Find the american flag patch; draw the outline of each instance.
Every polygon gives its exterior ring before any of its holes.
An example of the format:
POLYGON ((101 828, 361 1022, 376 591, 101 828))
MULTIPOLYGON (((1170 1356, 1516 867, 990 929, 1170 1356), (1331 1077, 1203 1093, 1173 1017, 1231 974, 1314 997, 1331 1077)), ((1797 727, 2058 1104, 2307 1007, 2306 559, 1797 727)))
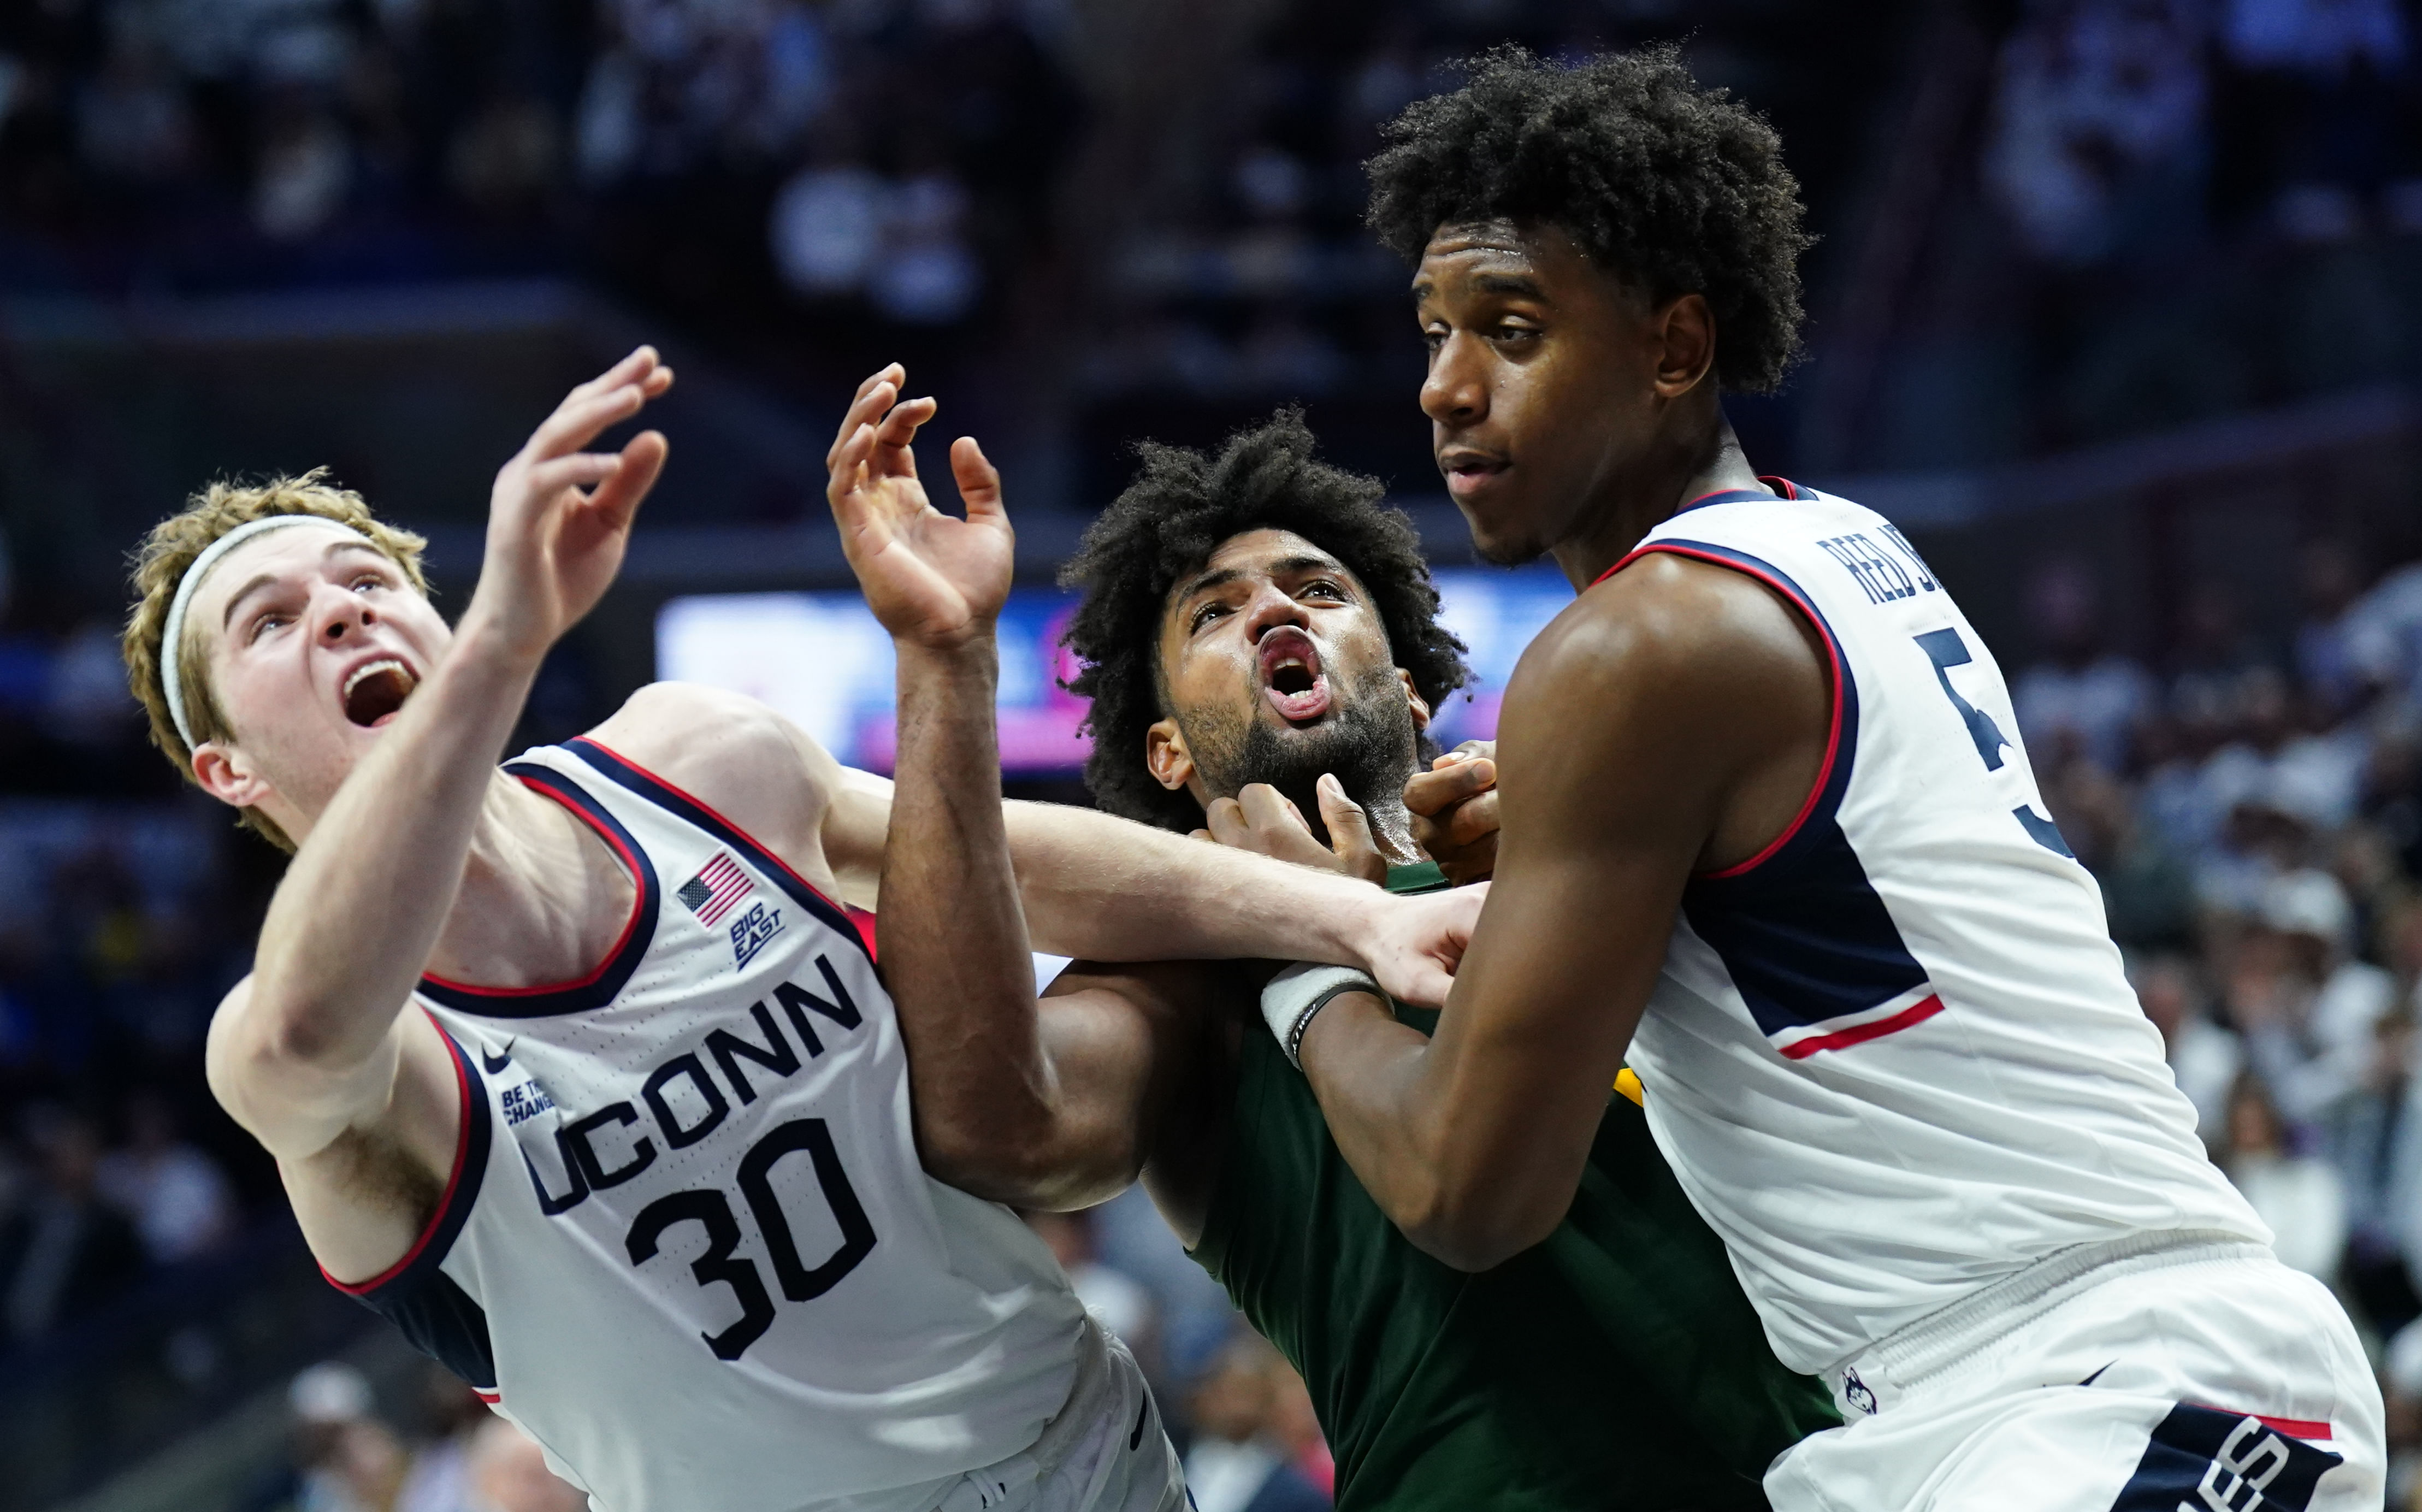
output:
POLYGON ((700 920, 703 926, 716 927, 738 902, 754 890, 755 884, 727 853, 718 853, 700 873, 677 890, 676 895, 700 920))

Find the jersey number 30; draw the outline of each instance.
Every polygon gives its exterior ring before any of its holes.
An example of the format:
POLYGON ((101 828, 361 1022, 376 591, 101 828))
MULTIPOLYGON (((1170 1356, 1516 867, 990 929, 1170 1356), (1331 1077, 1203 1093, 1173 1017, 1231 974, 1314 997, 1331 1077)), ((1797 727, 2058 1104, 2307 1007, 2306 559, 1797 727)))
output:
MULTIPOLYGON (((763 1238, 783 1297, 799 1303, 824 1295, 860 1264, 876 1245, 876 1236, 841 1162, 825 1120, 802 1117, 776 1126, 754 1144, 741 1162, 737 1185, 763 1238), (833 1252, 812 1268, 804 1263, 771 1181, 774 1166, 794 1153, 809 1156, 819 1186, 843 1237, 833 1252)), ((755 1261, 737 1252, 743 1231, 730 1201, 720 1189, 696 1189, 675 1192, 651 1203, 637 1214, 626 1237, 626 1250, 635 1268, 656 1256, 663 1235, 680 1222, 696 1221, 704 1231, 709 1247, 689 1268, 700 1285, 728 1284, 743 1309, 741 1317, 719 1332, 700 1335, 717 1359, 737 1360, 772 1324, 778 1313, 755 1261)))

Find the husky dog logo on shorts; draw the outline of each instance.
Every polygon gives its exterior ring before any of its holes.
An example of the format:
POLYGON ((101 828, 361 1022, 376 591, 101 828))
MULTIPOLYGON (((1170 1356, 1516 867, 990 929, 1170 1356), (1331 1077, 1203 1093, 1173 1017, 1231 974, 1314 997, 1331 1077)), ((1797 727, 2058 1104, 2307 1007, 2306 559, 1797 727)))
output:
POLYGON ((1866 1385, 1854 1369, 1847 1369, 1844 1373, 1843 1396, 1848 1404, 1864 1414, 1873 1415, 1879 1411, 1878 1400, 1872 1389, 1866 1385))
POLYGON ((2154 1430, 2139 1466, 2113 1505, 2112 1512, 2304 1512, 2320 1474, 2341 1463, 2341 1457, 2304 1441, 2306 1437, 2329 1438, 2329 1425, 2261 1418, 2181 1403, 2154 1430))

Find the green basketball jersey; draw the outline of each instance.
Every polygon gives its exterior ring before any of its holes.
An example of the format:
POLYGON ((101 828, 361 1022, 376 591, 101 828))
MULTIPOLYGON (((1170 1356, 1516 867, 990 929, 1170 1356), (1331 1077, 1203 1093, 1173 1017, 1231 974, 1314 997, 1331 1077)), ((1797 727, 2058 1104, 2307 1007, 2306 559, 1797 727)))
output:
MULTIPOLYGON (((1386 1218, 1338 1153, 1307 1081, 1266 1034, 1244 1036, 1232 1128, 1196 1258, 1305 1378, 1336 1460, 1339 1512, 1385 1507, 1393 1512, 1562 1512, 1763 1507, 1759 1478, 1772 1457, 1808 1433, 1841 1423, 1824 1392, 1775 1362, 1719 1240, 1695 1212, 1655 1147, 1639 1107, 1612 1095, 1572 1210, 1548 1240, 1485 1274, 1460 1273, 1414 1248, 1386 1218)), ((1392 869, 1390 890, 1413 892, 1445 885, 1436 866, 1392 869)), ((1427 1032, 1436 1014, 1400 1008, 1399 1018, 1427 1032)))

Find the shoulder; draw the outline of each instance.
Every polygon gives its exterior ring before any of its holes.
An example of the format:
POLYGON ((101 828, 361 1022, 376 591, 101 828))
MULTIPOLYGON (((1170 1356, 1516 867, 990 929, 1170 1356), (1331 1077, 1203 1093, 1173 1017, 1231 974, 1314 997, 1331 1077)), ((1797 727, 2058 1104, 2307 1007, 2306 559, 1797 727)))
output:
POLYGON ((720 797, 740 801, 767 785, 778 786, 793 802, 803 796, 822 797, 839 783, 840 767, 811 738, 763 702, 743 695, 692 684, 658 683, 641 687, 611 717, 590 732, 591 738, 671 784, 722 808, 720 797))
POLYGON ((844 783, 843 768, 809 735, 758 700, 716 688, 683 683, 657 683, 637 689, 613 716, 589 732, 591 739, 668 784, 693 797, 789 859, 814 849, 824 813, 844 783))
POLYGON ((1671 696, 1748 694, 1765 678, 1795 679, 1822 671, 1812 623, 1781 592, 1744 572, 1667 552, 1649 551, 1585 591, 1543 630, 1518 665, 1517 680, 1618 693, 1628 700, 1671 696))

